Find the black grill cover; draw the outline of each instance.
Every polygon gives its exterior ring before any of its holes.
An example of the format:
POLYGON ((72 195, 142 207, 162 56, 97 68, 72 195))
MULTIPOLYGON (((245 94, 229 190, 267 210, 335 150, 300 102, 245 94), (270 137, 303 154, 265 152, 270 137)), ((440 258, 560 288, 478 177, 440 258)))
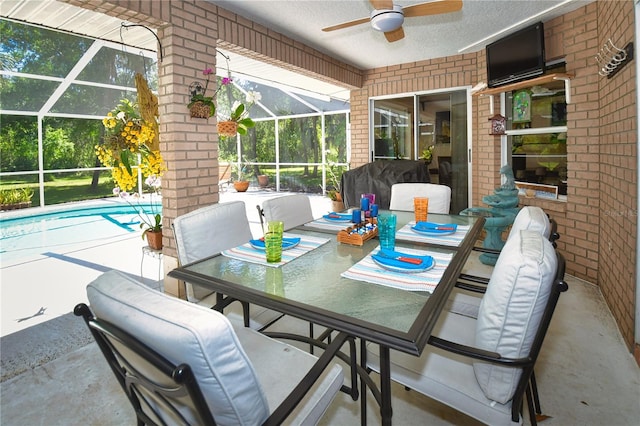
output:
POLYGON ((360 207, 361 193, 374 193, 380 209, 388 209, 390 202, 391 186, 396 183, 417 182, 429 183, 430 181, 427 165, 424 161, 406 160, 379 160, 348 171, 344 172, 341 179, 341 190, 344 203, 346 208, 360 207))

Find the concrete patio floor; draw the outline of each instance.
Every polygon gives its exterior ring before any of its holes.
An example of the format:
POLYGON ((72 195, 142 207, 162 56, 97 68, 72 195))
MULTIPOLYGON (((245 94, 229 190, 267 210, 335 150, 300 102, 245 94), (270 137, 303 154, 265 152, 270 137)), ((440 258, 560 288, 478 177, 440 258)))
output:
MULTIPOLYGON (((86 301, 84 290, 86 284, 107 269, 117 269, 144 280, 148 285, 161 289, 163 284, 158 279, 158 259, 147 259, 141 264, 143 242, 136 236, 98 243, 34 262, 1 268, 2 333, 0 348, 2 375, 0 402, 0 425, 16 426, 40 424, 53 425, 115 425, 135 423, 133 412, 82 321, 70 313, 76 303, 86 301)), ((640 370, 625 345, 597 286, 567 276, 570 290, 562 295, 536 368, 543 412, 551 417, 542 425, 637 425, 640 418, 640 370)), ((419 394, 405 391, 403 387, 393 385, 394 424, 401 425, 474 425, 475 421, 419 394)), ((359 405, 340 393, 321 423, 328 425, 359 425, 359 405)), ((283 194, 256 191, 240 194, 230 191, 222 194, 221 202, 244 199, 254 235, 261 233, 255 206, 265 199, 283 194)), ((306 333, 307 324, 288 317, 274 325, 276 329, 306 333)), ((327 198, 312 197, 314 216, 328 212, 331 205, 327 198)), ((379 419, 373 399, 369 396, 369 424, 379 424, 379 419)))

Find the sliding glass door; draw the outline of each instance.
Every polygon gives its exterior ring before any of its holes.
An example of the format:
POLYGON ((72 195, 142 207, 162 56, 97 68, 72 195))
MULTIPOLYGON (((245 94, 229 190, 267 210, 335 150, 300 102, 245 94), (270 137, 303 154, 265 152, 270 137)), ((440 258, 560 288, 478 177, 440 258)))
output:
POLYGON ((468 207, 469 194, 468 171, 468 110, 466 89, 457 91, 419 94, 394 98, 375 99, 371 101, 372 120, 371 139, 372 161, 389 161, 399 159, 422 160, 427 163, 431 182, 446 185, 452 188, 452 196, 451 213, 457 213, 468 207))

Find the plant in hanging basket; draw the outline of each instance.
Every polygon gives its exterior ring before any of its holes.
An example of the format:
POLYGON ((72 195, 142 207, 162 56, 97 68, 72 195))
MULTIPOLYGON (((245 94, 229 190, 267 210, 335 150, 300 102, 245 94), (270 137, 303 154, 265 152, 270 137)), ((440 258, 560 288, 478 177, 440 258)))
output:
POLYGON ((206 92, 210 81, 210 76, 214 73, 212 68, 207 68, 202 72, 206 77, 206 81, 204 86, 198 81, 193 81, 189 87, 190 97, 190 102, 187 106, 190 111, 191 117, 208 119, 210 117, 215 115, 216 109, 215 101, 216 96, 222 87, 231 83, 231 78, 224 78, 220 87, 216 90, 212 96, 206 96, 206 92))
POLYGON ((238 124, 233 121, 220 121, 217 124, 218 135, 222 136, 229 137, 234 137, 238 132, 238 124))
POLYGON ((255 127, 255 123, 249 116, 249 110, 253 104, 261 99, 261 95, 259 92, 249 91, 246 96, 247 105, 239 101, 235 101, 231 107, 231 111, 228 116, 222 115, 218 115, 218 132, 221 137, 232 137, 237 135, 235 134, 246 135, 248 128, 255 127))

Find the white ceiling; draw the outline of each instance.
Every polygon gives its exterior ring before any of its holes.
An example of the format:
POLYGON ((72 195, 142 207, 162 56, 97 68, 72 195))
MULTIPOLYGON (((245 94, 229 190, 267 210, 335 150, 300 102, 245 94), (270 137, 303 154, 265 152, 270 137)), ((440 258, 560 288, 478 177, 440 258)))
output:
MULTIPOLYGON (((387 42, 383 34, 372 29, 369 23, 331 32, 323 32, 322 28, 364 17, 368 17, 373 9, 368 0, 242 0, 206 0, 301 42, 342 61, 362 69, 368 69, 482 50, 485 45, 507 34, 534 22, 549 20, 590 3, 596 0, 463 0, 463 6, 460 12, 430 16, 406 18, 403 25, 405 39, 392 43, 387 42)), ((403 7, 422 2, 418 1, 394 0, 395 4, 403 7)))
MULTIPOLYGON (((321 28, 369 16, 372 8, 368 0, 206 0, 312 47, 344 62, 362 69, 367 69, 479 51, 487 44, 533 22, 548 20, 583 6, 596 0, 463 0, 462 11, 441 15, 406 18, 403 27, 406 37, 394 43, 387 42, 383 34, 372 29, 369 23, 331 32, 323 32, 321 28)), ((113 18, 53 0, 1 0, 0 15, 5 17, 151 50, 157 50, 156 38, 142 27, 122 28, 122 19, 113 18)), ((349 95, 342 87, 316 81, 279 68, 235 56, 230 61, 231 69, 248 76, 260 76, 263 81, 287 82, 292 87, 310 90, 344 99, 349 95)), ((420 3, 416 1, 395 0, 395 4, 405 6, 420 3)), ((224 60, 219 56, 217 64, 222 65, 224 60)))

